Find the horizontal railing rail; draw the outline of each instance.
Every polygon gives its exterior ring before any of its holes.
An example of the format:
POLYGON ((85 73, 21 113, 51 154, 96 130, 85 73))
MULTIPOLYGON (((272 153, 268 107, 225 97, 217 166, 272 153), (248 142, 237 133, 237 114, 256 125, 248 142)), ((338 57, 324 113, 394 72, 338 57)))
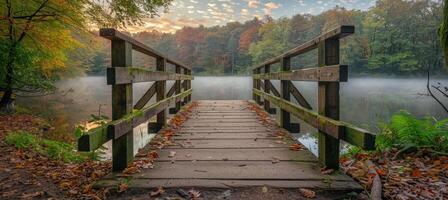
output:
POLYGON ((375 146, 375 135, 366 130, 357 127, 348 123, 339 121, 340 109, 340 96, 339 91, 340 87, 339 83, 348 81, 348 65, 339 65, 340 49, 340 39, 354 33, 355 29, 354 26, 348 26, 344 25, 320 35, 314 39, 307 42, 259 65, 253 68, 253 97, 256 103, 263 105, 265 110, 272 114, 276 114, 275 109, 271 108, 271 102, 281 110, 279 120, 279 124, 284 128, 292 132, 299 132, 300 126, 291 122, 291 115, 314 127, 319 131, 318 140, 318 152, 319 161, 327 167, 335 169, 339 168, 339 161, 340 139, 363 149, 372 150, 375 146), (312 107, 301 93, 295 86, 292 81, 313 81, 318 83, 318 105, 317 112, 313 111, 312 107), (318 67, 294 70, 291 70, 291 58, 308 52, 317 48, 318 50, 318 67), (281 62, 281 71, 275 72, 271 72, 271 65, 278 62, 281 62), (280 80, 280 90, 276 89, 270 80, 280 80), (291 95, 294 97, 298 104, 291 102, 291 95))
POLYGON ((98 149, 107 142, 112 140, 112 155, 113 171, 117 171, 125 169, 130 163, 134 157, 133 146, 133 129, 138 126, 149 121, 152 117, 157 116, 156 122, 148 122, 148 133, 152 132, 156 132, 166 125, 166 116, 167 108, 174 104, 174 108, 169 109, 172 114, 178 112, 182 106, 190 102, 192 93, 191 82, 194 78, 191 74, 191 68, 181 63, 170 58, 142 43, 114 29, 107 28, 100 30, 100 36, 111 40, 112 67, 107 68, 107 84, 112 86, 112 121, 99 127, 90 130, 79 138, 78 143, 78 151, 92 151, 98 149), (132 67, 132 50, 138 51, 148 56, 153 56, 156 60, 156 70, 150 70, 146 68, 132 67), (150 87, 134 105, 133 96, 132 83, 155 81, 150 87), (175 80, 174 84, 166 93, 166 80, 175 80), (167 62, 175 66, 175 72, 167 72, 166 68, 167 62), (150 105, 146 105, 155 95, 156 97, 156 102, 150 105))

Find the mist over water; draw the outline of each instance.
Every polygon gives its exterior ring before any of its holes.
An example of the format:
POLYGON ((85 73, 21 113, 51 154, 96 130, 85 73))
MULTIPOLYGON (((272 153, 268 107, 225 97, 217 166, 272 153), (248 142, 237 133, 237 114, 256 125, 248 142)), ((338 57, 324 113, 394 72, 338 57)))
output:
MULTIPOLYGON (((377 122, 387 122, 394 113, 402 110, 406 110, 419 117, 428 116, 433 116, 439 119, 448 117, 435 101, 426 95, 426 80, 415 78, 406 79, 390 78, 353 78, 345 83, 341 83, 340 92, 341 119, 377 133, 377 122)), ((97 115, 100 109, 101 114, 111 117, 111 86, 107 85, 105 77, 80 77, 80 78, 65 80, 57 83, 58 91, 52 95, 22 99, 18 98, 18 103, 35 111, 48 118, 61 117, 65 119, 72 125, 88 120, 91 114, 97 115)), ((220 76, 196 76, 192 83, 193 93, 192 100, 252 100, 252 77, 220 76)), ((317 108, 317 82, 293 82, 316 111, 317 108)), ((301 134, 296 134, 300 141, 315 153, 317 152, 314 135, 316 130, 302 123, 301 128, 301 134)), ((151 137, 146 132, 146 124, 134 129, 135 150, 144 146, 151 137)), ((134 85, 133 92, 134 104, 153 83, 139 83, 134 85)), ((440 82, 447 85, 448 80, 435 80, 431 82, 440 82)), ((168 81, 166 91, 170 88, 174 81, 168 81)), ((278 90, 280 81, 272 81, 278 90)), ((153 98, 150 103, 154 102, 153 98)))

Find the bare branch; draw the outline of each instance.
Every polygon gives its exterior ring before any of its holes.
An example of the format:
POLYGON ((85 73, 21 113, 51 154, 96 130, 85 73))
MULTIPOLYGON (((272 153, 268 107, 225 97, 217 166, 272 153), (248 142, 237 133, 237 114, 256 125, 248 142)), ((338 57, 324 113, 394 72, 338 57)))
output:
POLYGON ((429 64, 427 70, 427 85, 426 85, 428 92, 433 99, 442 107, 445 111, 446 112, 448 113, 448 108, 434 95, 431 89, 430 84, 430 72, 431 68, 429 64))

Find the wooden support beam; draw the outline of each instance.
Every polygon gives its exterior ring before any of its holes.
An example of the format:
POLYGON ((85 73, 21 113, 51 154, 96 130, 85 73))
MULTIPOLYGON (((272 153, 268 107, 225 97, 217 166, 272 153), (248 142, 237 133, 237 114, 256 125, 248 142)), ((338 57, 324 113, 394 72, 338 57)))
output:
MULTIPOLYGON (((271 112, 270 105, 269 101, 265 99, 263 99, 264 105, 264 109, 269 113, 271 112)), ((270 82, 269 80, 265 80, 263 86, 264 84, 264 92, 268 93, 269 95, 270 91, 269 82, 270 82)), ((264 68, 264 73, 269 73, 270 71, 270 65, 266 65, 264 68)))
MULTIPOLYGON (((181 92, 181 80, 176 80, 174 85, 175 89, 175 93, 178 94, 182 93, 181 92)), ((176 74, 180 74, 182 73, 181 70, 181 66, 176 65, 175 68, 175 70, 176 74)), ((181 108, 181 102, 179 101, 180 102, 176 102, 176 104, 175 109, 177 113, 181 108)))
MULTIPOLYGON (((121 137, 114 138, 112 141, 112 171, 119 171, 124 169, 132 162, 133 158, 133 130, 129 130, 123 133, 121 137)), ((132 84, 122 84, 120 85, 112 85, 112 119, 117 120, 128 114, 132 112, 133 108, 133 93, 132 84)), ((111 62, 112 68, 120 68, 127 67, 132 65, 132 44, 129 43, 123 40, 113 40, 111 45, 112 63, 111 62)), ((103 138, 102 136, 98 136, 99 138, 103 138)))
MULTIPOLYGON (((255 80, 254 78, 254 88, 259 90, 262 86, 260 85, 262 85, 260 80, 255 80)), ((261 100, 259 96, 254 96, 255 98, 255 102, 259 105, 261 105, 262 101, 261 103, 261 100)), ((254 72, 254 74, 260 74, 261 70, 259 69, 255 69, 254 72)))
POLYGON ((258 80, 260 89, 264 91, 265 90, 265 86, 264 81, 260 80, 258 80))
MULTIPOLYGON (((81 151, 86 151, 86 152, 95 150, 101 147, 105 143, 115 138, 119 138, 125 135, 135 127, 145 122, 158 113, 171 105, 175 102, 179 102, 185 97, 192 93, 192 90, 189 90, 177 95, 170 97, 137 111, 128 114, 122 118, 108 123, 100 127, 91 130, 79 138, 78 143, 78 150, 81 151)), ((154 127, 149 127, 154 131, 154 127)))
POLYGON ((167 108, 175 103, 180 101, 184 98, 192 94, 192 89, 191 89, 176 95, 175 95, 157 102, 153 104, 138 111, 136 111, 118 120, 111 122, 108 126, 108 132, 109 136, 115 138, 119 137, 128 131, 141 124, 145 122, 158 113, 165 111, 167 108))
MULTIPOLYGON (((289 129, 291 121, 289 112, 283 109, 281 109, 280 118, 280 126, 286 129, 289 129)), ((281 90, 281 97, 286 101, 290 101, 290 91, 288 82, 284 80, 281 80, 280 84, 281 90)), ((289 58, 282 58, 281 63, 281 71, 285 72, 286 71, 290 71, 291 69, 291 59, 289 58)))
POLYGON ((260 90, 253 89, 253 93, 258 96, 263 96, 261 97, 268 99, 272 103, 276 105, 283 110, 292 114, 307 123, 321 131, 335 138, 339 138, 351 144, 367 150, 373 150, 375 147, 374 143, 375 139, 375 135, 364 129, 358 128, 353 125, 343 122, 335 120, 325 116, 319 115, 318 113, 275 96, 271 94, 268 94, 260 90))
POLYGON ((293 96, 302 107, 306 108, 311 110, 312 108, 310 104, 308 103, 304 97, 300 92, 293 84, 291 81, 288 81, 290 91, 293 96))
POLYGON ((100 36, 111 40, 112 41, 126 41, 130 44, 131 44, 132 49, 133 49, 147 55, 152 56, 156 58, 161 58, 165 59, 168 63, 170 63, 174 65, 178 65, 184 68, 189 69, 191 69, 189 67, 181 63, 180 62, 170 58, 142 43, 125 34, 122 33, 115 29, 111 28, 101 28, 100 31, 100 36))
POLYGON ((152 71, 148 69, 143 68, 129 67, 122 67, 118 68, 107 68, 107 85, 122 84, 134 83, 143 82, 155 81, 172 80, 192 80, 193 78, 192 76, 183 74, 176 73, 172 73, 161 71, 152 71))
MULTIPOLYGON (((157 102, 161 101, 166 98, 165 97, 166 85, 166 80, 159 80, 161 81, 156 81, 156 93, 157 91, 156 100, 157 102)), ((164 126, 166 125, 166 109, 164 108, 157 114, 157 118, 156 122, 160 129, 164 126)), ((166 60, 162 58, 157 58, 156 67, 157 71, 164 72, 166 71, 166 60)))
POLYGON ((174 84, 169 90, 166 95, 166 97, 171 97, 174 93, 175 95, 176 89, 175 85, 174 84))
POLYGON ((133 108, 138 110, 143 108, 156 93, 156 85, 155 83, 151 85, 151 86, 147 91, 137 102, 134 106, 135 107, 133 108))
POLYGON ((339 39, 345 37, 354 33, 355 29, 355 27, 350 25, 342 25, 342 26, 324 33, 317 37, 313 39, 284 53, 267 61, 262 63, 253 69, 261 68, 261 67, 279 62, 284 58, 289 58, 305 53, 314 49, 317 48, 318 44, 327 39, 333 38, 335 39, 339 39))
MULTIPOLYGON (((318 81, 318 112, 319 114, 338 121, 340 117, 340 96, 339 91, 340 87, 339 82, 328 82, 318 81)), ((330 135, 323 131, 319 131, 318 136, 318 156, 320 163, 327 167, 334 169, 339 169, 339 156, 340 144, 339 137, 334 137, 334 135, 330 135)), ((340 49, 340 45, 339 38, 331 38, 321 41, 318 45, 318 66, 322 67, 330 65, 339 65, 340 49)))
POLYGON ((329 66, 314 68, 301 69, 292 71, 282 72, 278 72, 262 74, 253 75, 253 79, 274 80, 279 80, 302 81, 308 81, 331 82, 346 82, 348 78, 348 66, 344 65, 332 65, 334 66, 329 66))
POLYGON ((280 93, 275 87, 270 80, 268 83, 270 90, 275 96, 279 97, 282 95, 280 93))

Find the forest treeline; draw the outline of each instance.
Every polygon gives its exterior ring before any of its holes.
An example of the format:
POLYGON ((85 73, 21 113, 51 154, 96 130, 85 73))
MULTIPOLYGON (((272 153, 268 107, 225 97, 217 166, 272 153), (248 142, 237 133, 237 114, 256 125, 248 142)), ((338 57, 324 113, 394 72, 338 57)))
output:
MULTIPOLYGON (((342 63, 350 65, 351 73, 361 75, 420 75, 425 74, 429 66, 437 73, 442 74, 444 63, 443 56, 438 35, 438 29, 443 17, 443 8, 442 1, 422 0, 415 1, 395 0, 378 0, 375 5, 366 11, 356 10, 348 10, 342 7, 336 7, 318 15, 298 14, 290 18, 273 19, 267 16, 262 19, 254 19, 243 23, 237 22, 228 23, 224 26, 204 27, 185 27, 173 33, 162 33, 155 30, 136 33, 132 34, 136 39, 192 67, 196 75, 249 75, 253 66, 307 41, 313 38, 321 33, 342 25, 355 25, 356 33, 342 41, 341 46, 342 63)), ((109 61, 109 48, 105 42, 101 48, 95 51, 89 63, 89 74, 102 74, 109 61)), ((317 65, 316 52, 312 52, 292 60, 294 68, 302 68, 317 65)), ((134 59, 134 65, 143 66, 153 65, 153 61, 137 54, 134 59)))

